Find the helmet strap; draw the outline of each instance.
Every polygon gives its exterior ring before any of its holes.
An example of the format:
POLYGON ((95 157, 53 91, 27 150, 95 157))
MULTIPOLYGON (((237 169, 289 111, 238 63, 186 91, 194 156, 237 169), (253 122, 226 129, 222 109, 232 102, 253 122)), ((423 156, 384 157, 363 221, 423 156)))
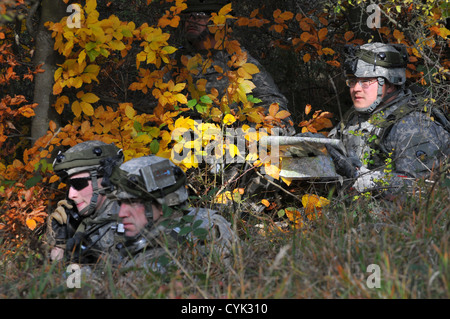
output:
POLYGON ((79 214, 83 217, 85 217, 91 215, 95 210, 97 205, 98 199, 100 192, 98 186, 98 174, 96 170, 91 170, 93 171, 89 171, 91 178, 93 190, 93 193, 89 205, 80 211, 79 214))
POLYGON ((372 104, 365 108, 361 108, 357 109, 355 108, 358 112, 365 113, 371 113, 381 104, 384 99, 383 98, 383 87, 385 84, 385 79, 382 77, 378 77, 377 80, 378 82, 377 97, 376 99, 372 104))

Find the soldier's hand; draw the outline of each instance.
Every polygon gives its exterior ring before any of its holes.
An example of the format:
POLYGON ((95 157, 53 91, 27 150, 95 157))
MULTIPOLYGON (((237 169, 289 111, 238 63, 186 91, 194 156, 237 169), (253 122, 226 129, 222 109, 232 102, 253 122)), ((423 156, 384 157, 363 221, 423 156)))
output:
POLYGON ((47 241, 50 245, 62 248, 65 246, 67 234, 67 226, 66 228, 67 220, 67 216, 66 209, 71 209, 73 206, 66 200, 62 200, 58 202, 57 207, 54 212, 49 215, 47 222, 48 227, 47 228, 46 237, 47 241))
POLYGON ((361 162, 356 158, 348 157, 344 155, 336 148, 330 145, 326 144, 325 146, 329 155, 331 156, 335 165, 337 173, 342 176, 345 176, 349 178, 355 178, 357 175, 357 169, 362 166, 361 162))
POLYGON ((59 224, 63 225, 67 223, 67 216, 66 209, 71 209, 74 207, 66 200, 61 200, 60 202, 59 200, 57 207, 54 212, 50 215, 50 218, 56 220, 59 224))

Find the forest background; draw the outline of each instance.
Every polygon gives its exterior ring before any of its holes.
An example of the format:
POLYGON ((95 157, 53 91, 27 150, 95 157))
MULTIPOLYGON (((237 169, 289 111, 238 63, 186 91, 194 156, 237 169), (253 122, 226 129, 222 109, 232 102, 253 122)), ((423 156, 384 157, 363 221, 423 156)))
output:
MULTIPOLYGON (((58 272, 39 249, 46 216, 66 192, 65 186, 52 172, 51 164, 56 152, 87 140, 96 139, 115 144, 124 150, 126 160, 148 154, 170 157, 178 150, 171 134, 193 130, 205 140, 212 140, 185 115, 194 110, 205 123, 218 130, 252 124, 269 130, 287 116, 274 105, 266 112, 260 109, 252 96, 252 75, 260 71, 245 61, 240 44, 266 68, 289 101, 288 106, 297 132, 326 132, 336 124, 351 104, 342 71, 345 44, 361 44, 371 41, 406 44, 410 57, 406 76, 414 91, 425 94, 432 107, 439 107, 448 113, 449 39, 449 1, 339 1, 234 1, 213 16, 216 36, 234 56, 232 72, 223 74, 230 80, 229 100, 219 100, 217 92, 204 92, 205 83, 195 82, 188 95, 185 81, 163 83, 161 70, 170 63, 182 40, 180 14, 186 8, 185 1, 95 1, 5 0, 0 5, 0 154, 0 231, 2 235, 2 279, 7 283, 0 288, 0 295, 58 297, 60 293, 80 295, 80 291, 61 289, 62 281, 48 276, 48 269, 58 272), (31 265, 38 266, 32 281, 12 284, 22 273, 31 271, 31 265), (233 114, 228 106, 232 101, 240 106, 233 114), (80 19, 72 14, 78 10, 82 7, 80 19), (221 27, 226 18, 230 27, 221 27)), ((252 166, 262 166, 279 188, 252 200, 238 180, 225 184, 208 175, 208 167, 191 162, 190 158, 179 163, 189 176, 189 186, 198 203, 211 206, 221 202, 232 204, 235 211, 227 216, 247 243, 236 254, 236 272, 225 280, 221 267, 209 261, 210 271, 197 282, 191 272, 178 271, 171 276, 146 279, 121 291, 111 280, 105 290, 85 290, 81 296, 135 296, 268 297, 450 297, 448 202, 449 182, 437 175, 434 187, 424 186, 405 203, 381 203, 368 197, 335 197, 331 189, 279 178, 279 167, 247 157, 252 166), (383 288, 372 290, 365 284, 367 260, 382 266, 383 288), (245 254, 264 257, 265 263, 257 265, 245 258, 245 254), (258 214, 246 205, 249 201, 265 206, 258 214), (335 244, 324 246, 332 237, 335 244), (300 255, 305 262, 296 263, 300 255)), ((193 72, 202 60, 183 61, 187 73, 193 72)), ((224 145, 225 150, 236 156, 237 152, 232 145, 224 145)), ((203 151, 204 145, 192 145, 192 150, 203 151)))

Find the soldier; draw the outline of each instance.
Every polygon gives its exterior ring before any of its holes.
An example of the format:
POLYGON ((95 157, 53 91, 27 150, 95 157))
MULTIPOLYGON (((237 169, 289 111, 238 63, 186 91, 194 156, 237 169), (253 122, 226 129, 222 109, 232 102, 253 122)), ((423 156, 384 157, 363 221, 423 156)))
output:
POLYGON ((215 211, 202 208, 187 208, 188 193, 185 187, 186 176, 182 170, 167 159, 151 155, 130 160, 114 169, 109 179, 111 184, 115 187, 114 195, 120 203, 120 209, 118 215, 121 220, 121 224, 118 228, 124 232, 124 240, 116 246, 119 250, 123 258, 122 263, 126 265, 141 265, 154 269, 158 269, 158 258, 170 251, 176 254, 176 246, 185 242, 199 240, 204 234, 209 241, 214 241, 218 253, 227 253, 235 239, 229 223, 215 211), (186 229, 192 231, 187 233, 186 229))
POLYGON ((119 166, 123 160, 122 151, 112 144, 106 144, 100 141, 88 141, 76 145, 64 152, 60 152, 56 157, 53 164, 53 169, 69 187, 67 198, 59 202, 54 212, 47 219, 47 241, 51 248, 51 260, 61 260, 65 253, 67 258, 75 262, 90 263, 96 262, 98 258, 113 249, 115 231, 111 227, 116 224, 119 207, 116 201, 110 199, 107 195, 108 189, 102 186, 103 175, 105 174, 103 164, 106 159, 114 159, 119 166))
MULTIPOLYGON (((228 63, 232 57, 223 47, 222 43, 217 43, 214 34, 210 32, 210 24, 211 12, 217 12, 230 1, 226 0, 187 0, 187 9, 183 11, 184 29, 184 46, 178 50, 176 59, 179 64, 172 69, 168 75, 175 79, 177 76, 186 76, 181 70, 186 67, 180 64, 181 56, 185 56, 189 59, 198 54, 202 57, 203 63, 198 64, 198 73, 189 72, 187 79, 189 90, 200 79, 206 79, 205 91, 208 93, 214 88, 218 90, 219 94, 219 100, 226 94, 229 83, 228 78, 222 74, 231 69, 228 63), (223 72, 219 73, 216 68, 219 67, 223 72), (209 65, 206 61, 210 61, 209 65)), ((245 49, 241 48, 243 52, 247 55, 247 63, 251 63, 257 66, 260 72, 253 75, 252 81, 256 87, 252 90, 252 95, 262 101, 254 105, 258 107, 263 107, 268 110, 271 103, 278 103, 281 110, 288 110, 287 106, 288 102, 286 98, 279 90, 272 77, 257 60, 248 53, 245 49)), ((295 130, 292 125, 292 119, 289 117, 283 120, 284 127, 282 131, 284 135, 291 135, 295 134, 295 130)), ((227 22, 225 22, 224 28, 228 27, 227 22)), ((166 76, 166 83, 169 78, 166 76)))
POLYGON ((345 148, 345 152, 328 147, 329 152, 334 161, 338 173, 352 179, 357 178, 353 185, 358 192, 374 190, 384 190, 385 195, 394 195, 405 185, 411 185, 413 180, 429 176, 431 171, 438 168, 441 161, 445 161, 450 156, 450 144, 449 123, 444 114, 435 107, 428 106, 428 110, 432 109, 433 121, 425 111, 423 99, 413 96, 410 90, 405 88, 406 77, 405 70, 408 59, 406 48, 402 45, 392 44, 373 43, 351 48, 344 66, 353 104, 353 108, 344 117, 342 122, 330 132, 329 137, 341 139, 345 148))

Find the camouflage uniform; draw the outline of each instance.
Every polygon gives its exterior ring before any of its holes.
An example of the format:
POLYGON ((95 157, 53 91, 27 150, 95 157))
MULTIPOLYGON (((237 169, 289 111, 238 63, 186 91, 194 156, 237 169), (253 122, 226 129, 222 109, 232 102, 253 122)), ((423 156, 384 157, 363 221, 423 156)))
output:
MULTIPOLYGON (((181 56, 185 56, 189 59, 198 54, 202 57, 202 63, 198 63, 196 75, 191 69, 186 79, 181 78, 188 81, 188 89, 192 96, 195 97, 195 85, 198 80, 202 79, 206 80, 205 92, 210 93, 213 88, 217 89, 219 93, 218 99, 220 100, 226 94, 229 83, 229 79, 222 74, 232 70, 228 64, 231 60, 232 56, 225 50, 205 50, 199 52, 186 40, 184 46, 177 51, 176 56, 177 65, 165 75, 165 83, 172 79, 176 79, 178 75, 183 74, 182 77, 187 76, 180 70, 187 68, 181 64, 181 56), (219 73, 214 66, 220 67, 224 72, 219 73)), ((272 77, 258 61, 248 53, 248 51, 241 47, 242 51, 247 57, 247 63, 252 63, 258 67, 259 73, 253 75, 251 80, 255 86, 251 93, 253 97, 262 100, 254 106, 257 107, 263 107, 267 111, 272 103, 278 103, 281 110, 289 111, 287 107, 288 103, 287 99, 279 90, 272 77)), ((201 12, 217 12, 229 1, 217 0, 203 1, 195 0, 187 1, 188 8, 182 13, 201 12)), ((286 126, 281 130, 284 135, 291 135, 295 134, 295 130, 289 121, 293 121, 291 117, 288 117, 281 122, 286 126)), ((230 108, 236 108, 236 106, 230 105, 230 108)), ((202 40, 207 35, 203 35, 202 40)))
MULTIPOLYGON (((114 170, 110 178, 111 184, 115 186, 114 196, 122 203, 128 200, 137 200, 144 204, 147 224, 135 237, 117 237, 116 247, 120 253, 120 264, 125 267, 132 266, 138 266, 161 271, 158 260, 163 255, 170 254, 175 256, 179 253, 178 247, 188 241, 194 242, 199 240, 198 233, 206 235, 207 240, 214 241, 216 251, 220 254, 227 254, 231 247, 232 242, 236 239, 227 221, 215 211, 202 208, 185 208, 188 197, 185 182, 186 177, 183 171, 168 160, 152 155, 130 160, 114 170), (152 202, 167 207, 163 215, 154 221, 152 202), (185 232, 186 228, 192 227, 192 232, 185 232)), ((122 228, 119 221, 118 230, 122 228)))
MULTIPOLYGON (((58 247, 64 249, 66 258, 76 262, 87 263, 95 263, 99 258, 104 257, 114 250, 115 227, 117 223, 117 216, 119 207, 116 201, 108 198, 106 188, 99 188, 95 186, 93 190, 93 194, 90 205, 85 208, 80 212, 76 208, 73 202, 69 199, 59 201, 57 209, 48 217, 46 240, 50 247, 58 247), (107 196, 101 207, 97 208, 97 201, 100 195, 107 196)), ((122 152, 112 144, 109 145, 99 141, 88 141, 76 145, 65 152, 58 154, 53 164, 54 171, 66 182, 73 175, 84 172, 88 172, 92 181, 92 185, 97 185, 97 179, 102 177, 104 173, 102 164, 105 159, 113 157, 119 166, 123 159, 122 152)))
MULTIPOLYGON (((348 76, 365 77, 374 77, 400 86, 392 100, 386 103, 386 98, 380 99, 380 93, 376 102, 361 112, 353 109, 347 114, 339 125, 330 132, 329 137, 341 139, 345 147, 347 161, 357 169, 347 171, 347 177, 357 178, 353 186, 360 192, 385 189, 385 194, 396 194, 404 185, 411 185, 413 180, 429 176, 432 169, 438 168, 441 161, 446 160, 450 155, 450 135, 444 124, 430 118, 430 114, 423 112, 424 106, 420 99, 413 97, 410 91, 402 88, 405 82, 405 69, 397 64, 392 68, 387 63, 380 67, 376 60, 388 52, 395 54, 396 50, 390 46, 378 43, 360 46, 366 55, 371 52, 375 56, 375 63, 363 59, 361 54, 356 53, 357 59, 354 55, 350 58, 353 69, 348 63, 346 70, 348 76), (391 159, 393 165, 392 172, 387 171, 386 165, 391 159)), ((336 163, 337 158, 332 156, 336 163)))

